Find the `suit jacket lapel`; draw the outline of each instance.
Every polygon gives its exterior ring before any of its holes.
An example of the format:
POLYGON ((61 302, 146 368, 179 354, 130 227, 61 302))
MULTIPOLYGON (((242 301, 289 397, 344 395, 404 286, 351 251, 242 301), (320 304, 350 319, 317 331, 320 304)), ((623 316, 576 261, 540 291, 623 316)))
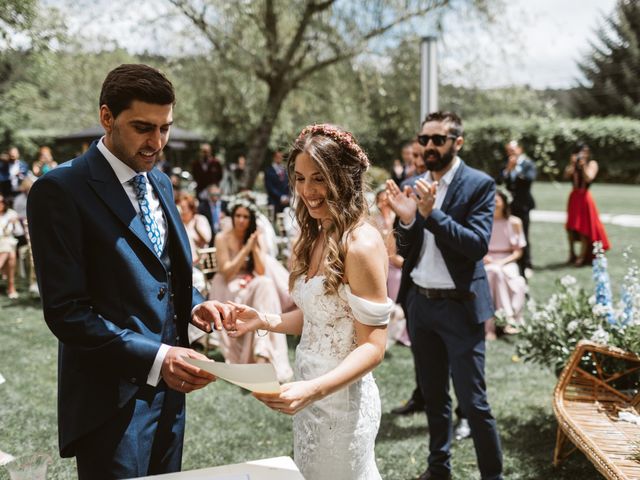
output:
POLYGON ((177 239, 180 246, 180 250, 185 260, 190 258, 191 252, 189 241, 187 237, 186 232, 182 225, 182 221, 173 202, 171 193, 159 177, 160 173, 154 167, 147 175, 149 180, 157 194, 164 212, 167 223, 167 227, 170 234, 173 234, 173 238, 177 239))
POLYGON ((89 183, 96 193, 130 231, 152 252, 154 257, 158 259, 148 235, 140 218, 137 214, 130 200, 112 168, 107 161, 94 144, 89 151, 88 160, 88 165, 91 173, 91 177, 89 183))
POLYGON ((443 212, 447 211, 452 201, 455 197, 456 191, 460 188, 461 184, 461 177, 465 168, 465 163, 460 159, 460 165, 457 170, 449 186, 448 186, 446 195, 443 203, 440 208, 443 212))

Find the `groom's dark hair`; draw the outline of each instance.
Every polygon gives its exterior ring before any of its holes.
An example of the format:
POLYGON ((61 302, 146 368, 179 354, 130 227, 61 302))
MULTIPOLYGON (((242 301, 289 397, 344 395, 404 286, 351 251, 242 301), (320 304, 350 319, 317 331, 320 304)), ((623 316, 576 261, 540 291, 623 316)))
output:
POLYGON ((138 100, 147 103, 161 105, 175 104, 175 95, 172 83, 158 70, 145 64, 123 64, 108 73, 103 83, 99 103, 108 107, 114 118, 129 107, 134 100, 138 100))

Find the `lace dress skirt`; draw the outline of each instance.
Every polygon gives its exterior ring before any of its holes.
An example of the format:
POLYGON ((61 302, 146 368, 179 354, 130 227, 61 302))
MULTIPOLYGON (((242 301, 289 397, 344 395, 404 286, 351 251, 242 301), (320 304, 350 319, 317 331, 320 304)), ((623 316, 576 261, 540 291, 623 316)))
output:
MULTIPOLYGON (((294 459, 306 480, 381 480, 376 464, 374 448, 381 417, 381 407, 378 388, 370 372, 354 383, 308 406, 294 416, 294 459)), ((314 379, 336 368, 356 346, 354 325, 355 319, 347 301, 342 295, 327 295, 323 293, 322 277, 315 277, 306 282, 299 278, 293 290, 293 298, 304 314, 304 322, 301 340, 296 350, 295 380, 314 379)))

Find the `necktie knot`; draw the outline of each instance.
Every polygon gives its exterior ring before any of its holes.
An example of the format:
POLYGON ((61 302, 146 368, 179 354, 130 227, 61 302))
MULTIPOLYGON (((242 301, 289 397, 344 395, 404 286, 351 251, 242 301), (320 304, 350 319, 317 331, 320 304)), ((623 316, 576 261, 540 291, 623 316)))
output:
POLYGON ((147 181, 145 176, 141 174, 138 174, 130 180, 134 188, 137 198, 139 199, 146 196, 146 185, 147 181))

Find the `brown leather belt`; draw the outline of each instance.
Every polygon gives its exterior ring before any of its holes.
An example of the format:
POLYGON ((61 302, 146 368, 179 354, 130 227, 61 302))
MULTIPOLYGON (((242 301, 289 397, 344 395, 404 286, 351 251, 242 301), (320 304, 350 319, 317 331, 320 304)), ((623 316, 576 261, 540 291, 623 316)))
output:
POLYGON ((470 301, 475 299, 475 294, 472 292, 463 291, 452 289, 439 289, 425 288, 417 286, 417 289, 419 293, 430 299, 448 299, 470 301))

